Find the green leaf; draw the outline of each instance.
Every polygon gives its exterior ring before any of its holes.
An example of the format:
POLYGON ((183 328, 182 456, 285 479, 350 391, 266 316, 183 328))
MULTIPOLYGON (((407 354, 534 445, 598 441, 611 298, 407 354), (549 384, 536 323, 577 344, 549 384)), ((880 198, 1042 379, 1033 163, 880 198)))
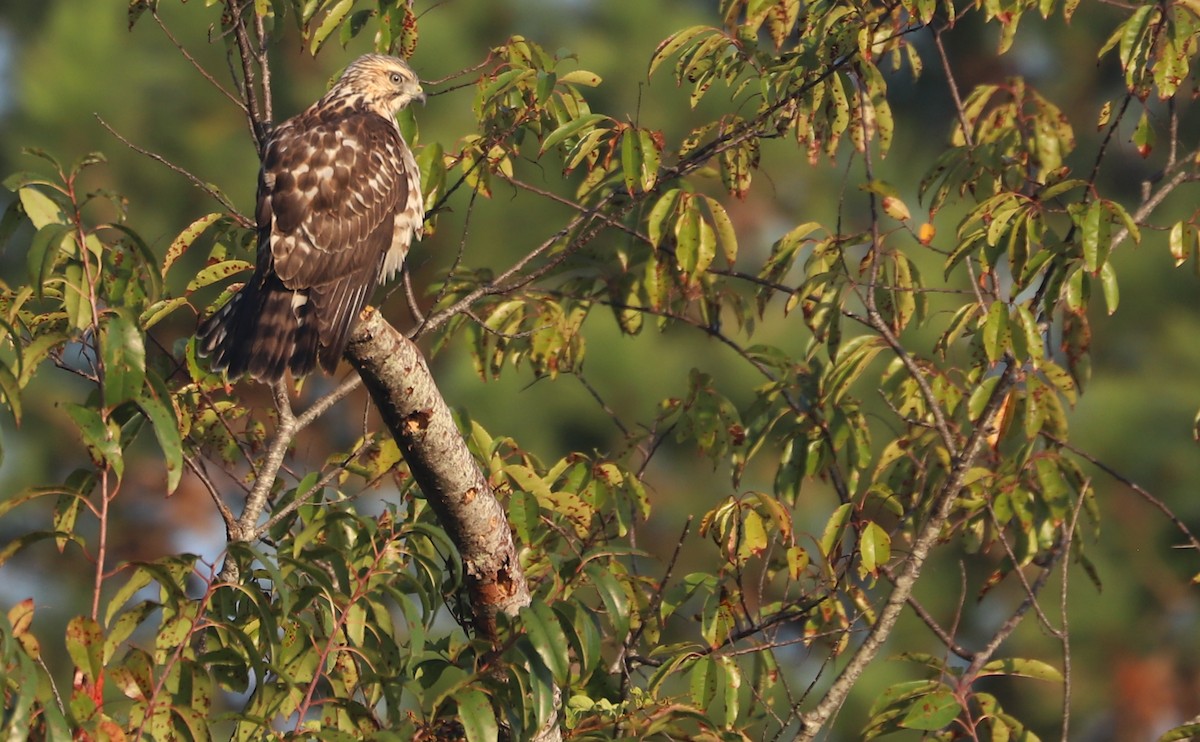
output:
POLYGON ((1098 201, 1094 201, 1089 206, 1081 225, 1082 247, 1085 266, 1090 273, 1096 273, 1104 262, 1110 240, 1110 232, 1111 224, 1106 217, 1104 205, 1098 201))
POLYGON ((859 551, 862 569, 869 574, 877 574, 878 569, 886 564, 891 559, 890 546, 891 540, 889 534, 875 522, 869 521, 859 535, 859 551))
POLYGON ((676 201, 680 193, 679 188, 672 188, 663 193, 651 209, 646 221, 648 231, 651 242, 656 248, 661 244, 664 233, 664 223, 668 215, 673 213, 676 201))
POLYGON ((549 485, 529 467, 518 464, 510 464, 503 468, 504 472, 518 488, 536 495, 539 501, 549 501, 552 495, 552 491, 549 485))
POLYGON ((743 563, 754 556, 760 556, 766 551, 769 541, 763 517, 757 512, 753 510, 742 510, 741 515, 741 521, 737 541, 737 557, 739 563, 743 563))
POLYGON ((982 327, 982 341, 984 350, 989 361, 994 363, 1003 357, 1009 346, 1009 322, 1007 305, 1000 301, 993 301, 989 308, 982 327))
POLYGON ((128 21, 128 29, 132 30, 138 20, 145 11, 149 9, 157 9, 157 0, 129 0, 127 15, 128 21))
POLYGON ((1064 680, 1061 672, 1056 668, 1044 662, 1038 660, 1017 658, 1005 658, 987 662, 980 670, 979 676, 994 675, 1018 676, 1060 683, 1064 680))
POLYGON ((76 668, 80 669, 92 681, 97 680, 103 667, 104 638, 100 627, 92 618, 77 615, 68 622, 65 635, 67 650, 76 668))
POLYGON ((578 664, 578 679, 585 682, 599 666, 602 659, 602 638, 595 613, 582 605, 561 601, 552 605, 561 625, 568 628, 568 638, 575 650, 578 664))
POLYGON ((969 398, 968 403, 968 413, 971 420, 975 421, 979 420, 992 396, 993 391, 1000 379, 1000 375, 994 375, 986 378, 974 389, 969 398))
POLYGON ((1091 288, 1090 277, 1083 268, 1079 267, 1074 270, 1067 279, 1065 296, 1067 305, 1072 312, 1079 313, 1085 311, 1090 300, 1091 288))
POLYGON ((56 546, 61 554, 69 540, 66 534, 73 533, 77 516, 85 501, 85 496, 70 492, 59 495, 55 504, 52 523, 54 530, 57 534, 64 534, 56 536, 56 546))
POLYGON ((568 121, 550 133, 544 140, 540 149, 540 153, 544 153, 548 150, 569 138, 583 133, 587 130, 594 128, 596 124, 610 118, 603 114, 591 113, 568 121))
POLYGON ((154 655, 156 663, 161 666, 187 642, 193 630, 193 617, 196 611, 196 603, 185 603, 176 615, 164 620, 154 641, 155 649, 154 655))
POLYGON ((638 131, 634 128, 628 128, 622 134, 622 171, 626 188, 630 194, 637 193, 642 182, 642 172, 645 166, 644 154, 638 131))
POLYGON ((113 618, 117 613, 134 594, 150 583, 153 574, 141 566, 136 566, 127 580, 108 602, 105 618, 105 624, 110 627, 113 625, 113 618))
POLYGON ((598 87, 602 82, 602 78, 597 74, 589 70, 579 69, 564 73, 559 79, 560 82, 570 85, 581 85, 587 87, 598 87))
POLYGON ((30 281, 39 299, 43 297, 43 291, 47 278, 60 254, 62 242, 71 234, 71 227, 67 224, 51 223, 39 229, 32 238, 27 255, 27 263, 30 281))
POLYGON ((696 263, 694 269, 694 275, 698 276, 708 270, 715 258, 717 245, 716 235, 710 223, 698 215, 699 239, 696 250, 696 263))
POLYGON ((589 563, 585 571, 596 589, 608 613, 608 620, 613 629, 616 636, 623 637, 628 633, 630 620, 629 601, 627 594, 609 570, 596 561, 589 563))
MULTIPOLYGON (((1140 156, 1144 158, 1148 157, 1151 153, 1156 143, 1156 134, 1150 120, 1148 111, 1144 110, 1140 118, 1133 134, 1131 140, 1140 156)), ((1142 10, 1148 10, 1150 6, 1144 6, 1142 10)))
MULTIPOLYGON (((160 273, 158 258, 155 253, 139 234, 122 223, 111 223, 104 225, 106 229, 111 229, 125 235, 124 242, 132 248, 132 252, 140 259, 146 271, 143 287, 149 300, 156 302, 161 295, 163 287, 163 277, 160 273)), ((103 252, 109 246, 101 246, 97 253, 103 252)), ((94 232, 89 238, 96 237, 94 232)))
POLYGON ((826 525, 820 541, 821 552, 827 559, 831 558, 834 548, 840 540, 842 534, 849 519, 852 509, 852 503, 843 503, 833 512, 826 525))
POLYGON ((686 276, 691 277, 695 275, 700 261, 699 256, 700 243, 701 239, 700 232, 701 219, 693 200, 689 197, 685 197, 680 203, 681 213, 675 224, 674 232, 676 240, 676 258, 680 268, 686 276))
POLYGON ((157 324, 177 309, 188 304, 188 299, 181 297, 170 298, 158 300, 149 306, 139 315, 138 323, 143 329, 148 330, 157 324))
POLYGON ((77 330, 84 330, 90 327, 93 321, 90 291, 86 281, 82 265, 76 262, 70 262, 63 269, 62 275, 63 291, 63 305, 66 310, 69 326, 77 330))
POLYGON ((688 672, 690 695, 692 702, 698 709, 707 710, 714 700, 718 691, 720 669, 715 660, 710 656, 705 656, 697 659, 692 665, 688 672))
POLYGON ((1119 293, 1117 279, 1115 270, 1110 262, 1105 262, 1100 271, 1101 284, 1108 314, 1111 315, 1117 310, 1119 303, 1119 293))
POLYGON ((656 137, 654 132, 646 129, 638 129, 638 148, 641 154, 641 166, 639 175, 641 189, 645 192, 651 191, 657 182, 661 159, 661 149, 659 145, 660 135, 656 137))
POLYGON ((23 210, 38 231, 50 225, 59 225, 70 229, 71 225, 66 223, 66 217, 58 203, 47 195, 40 189, 32 187, 25 187, 20 189, 18 193, 23 210))
POLYGON ((109 623, 109 631, 104 643, 103 662, 107 666, 130 635, 151 616, 161 609, 161 605, 155 601, 144 600, 119 615, 116 620, 109 623))
POLYGON ((309 41, 309 50, 314 56, 333 32, 347 16, 357 0, 336 0, 315 30, 310 32, 309 41))
POLYGON ((961 707, 958 701, 952 693, 946 690, 940 690, 915 698, 908 710, 900 720, 901 726, 911 729, 934 731, 944 728, 953 721, 961 712, 961 707))
MULTIPOLYGON (((20 383, 7 364, 0 360, 0 393, 3 393, 4 401, 13 415, 14 421, 19 425, 21 421, 22 411, 20 392, 20 383)), ((0 449, 0 461, 3 457, 1 449, 0 449)))
POLYGON ((739 693, 742 681, 742 677, 734 658, 727 656, 720 656, 719 660, 725 675, 722 685, 724 693, 724 702, 725 728, 730 731, 738 728, 738 718, 740 714, 741 706, 739 693))
POLYGON ((75 424, 80 433, 81 439, 87 447, 94 463, 98 466, 110 466, 120 479, 123 475, 124 464, 119 443, 119 435, 115 430, 115 425, 106 425, 99 412, 89 407, 73 403, 65 403, 64 409, 75 424))
POLYGON ((822 396, 837 404, 849 390, 851 386, 865 371, 876 356, 887 346, 883 339, 874 335, 862 335, 851 339, 840 348, 835 361, 822 381, 822 396))
POLYGON ((101 334, 101 354, 104 361, 104 377, 103 382, 104 402, 110 409, 124 402, 139 396, 145 381, 145 348, 143 335, 137 326, 122 311, 107 315, 101 334))
POLYGON ((533 711, 535 723, 539 726, 552 717, 555 710, 555 685, 552 673, 542 662, 539 654, 532 648, 526 636, 516 641, 516 647, 524 657, 529 672, 515 675, 523 684, 528 683, 528 692, 526 696, 527 707, 533 711))
POLYGON ((137 405, 151 422, 156 438, 164 455, 167 477, 167 494, 173 493, 180 482, 183 469, 183 458, 182 439, 179 430, 174 407, 171 403, 165 387, 157 377, 152 377, 150 387, 142 392, 136 399, 137 405))
POLYGON ((202 234, 214 224, 222 219, 223 215, 219 213, 210 213, 194 221, 179 234, 171 243, 164 258, 161 269, 161 276, 164 281, 170 269, 174 264, 193 243, 202 234))
POLYGON ((721 33, 720 30, 711 26, 701 25, 687 28, 677 32, 668 37, 657 46, 650 60, 647 76, 652 76, 659 65, 667 58, 679 51, 682 47, 702 33, 721 33))
POLYGON ((507 508, 509 520, 520 542, 527 544, 533 543, 539 524, 539 508, 537 496, 524 489, 519 489, 510 495, 507 508))
POLYGON ((737 258, 738 248, 736 233, 732 222, 725 209, 720 202, 708 196, 703 196, 704 200, 712 217, 712 224, 714 228, 724 255, 729 265, 733 266, 737 258))
POLYGON ((524 623, 529 641, 552 673, 556 681, 561 685, 567 682, 570 669, 570 659, 567 652, 568 646, 566 637, 553 610, 540 601, 535 601, 532 605, 519 611, 524 623))
MULTIPOLYGON (((0 568, 12 557, 26 547, 58 535, 52 532, 44 531, 32 531, 17 537, 0 547, 0 568)), ((71 533, 67 538, 78 545, 83 546, 83 540, 71 533)))
POLYGON ((1024 304, 1016 306, 1018 323, 1022 332, 1021 337, 1024 353, 1020 353, 1019 357, 1026 358, 1036 366, 1040 366, 1046 355, 1043 337, 1035 317, 1024 304))
POLYGON ((1168 731, 1158 738, 1157 742, 1177 742, 1185 740, 1193 740, 1200 736, 1200 722, 1192 722, 1177 727, 1168 731))
POLYGON ((499 731, 494 710, 486 695, 479 691, 471 689, 467 689, 457 692, 454 697, 458 707, 458 712, 468 742, 497 742, 499 731))
POLYGON ((254 266, 245 260, 231 259, 207 266, 199 271, 187 285, 185 293, 189 295, 198 289, 234 275, 248 271, 252 271, 254 266))
POLYGON ((598 149, 605 138, 612 135, 613 129, 602 127, 591 128, 589 132, 581 137, 570 149, 564 165, 564 170, 568 173, 573 172, 581 163, 588 162, 589 179, 595 177, 603 178, 606 171, 604 160, 599 160, 598 149))

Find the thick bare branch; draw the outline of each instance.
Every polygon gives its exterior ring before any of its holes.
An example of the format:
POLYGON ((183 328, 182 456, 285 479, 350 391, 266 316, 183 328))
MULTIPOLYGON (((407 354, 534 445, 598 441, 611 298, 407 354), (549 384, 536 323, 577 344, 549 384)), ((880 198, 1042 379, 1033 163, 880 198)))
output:
MULTIPOLYGON (((504 510, 461 435, 418 347, 369 308, 350 338, 345 356, 356 368, 419 486, 461 555, 470 601, 471 623, 476 633, 499 644, 498 618, 501 613, 512 617, 532 601, 504 510)), ((556 719, 551 719, 535 739, 545 742, 561 739, 556 719)))
POLYGON ((352 335, 345 355, 359 372, 384 421, 395 438, 418 484, 462 555, 472 599, 473 627, 481 636, 496 638, 498 613, 513 615, 531 599, 517 556, 505 513, 461 436, 418 348, 374 311, 370 309, 352 335))

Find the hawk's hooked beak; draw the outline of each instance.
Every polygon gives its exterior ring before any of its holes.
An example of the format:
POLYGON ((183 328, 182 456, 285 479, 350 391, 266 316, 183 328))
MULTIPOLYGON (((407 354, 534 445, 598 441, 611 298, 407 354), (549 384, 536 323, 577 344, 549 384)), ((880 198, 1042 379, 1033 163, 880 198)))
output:
POLYGON ((418 88, 418 92, 413 96, 412 100, 415 102, 420 102, 423 106, 426 102, 427 98, 426 94, 422 88, 418 88))

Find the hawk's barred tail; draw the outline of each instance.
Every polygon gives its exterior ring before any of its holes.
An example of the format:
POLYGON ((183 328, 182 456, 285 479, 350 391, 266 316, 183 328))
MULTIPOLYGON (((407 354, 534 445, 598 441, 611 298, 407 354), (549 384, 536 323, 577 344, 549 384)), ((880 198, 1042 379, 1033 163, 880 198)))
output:
POLYGON ((265 285, 252 282, 236 293, 226 305, 201 325, 197 332, 199 354, 212 357, 212 368, 225 371, 230 380, 246 373, 261 382, 279 382, 289 368, 295 376, 303 376, 316 368, 318 357, 318 333, 305 296, 300 292, 289 290, 281 285, 271 287, 269 279, 265 285))

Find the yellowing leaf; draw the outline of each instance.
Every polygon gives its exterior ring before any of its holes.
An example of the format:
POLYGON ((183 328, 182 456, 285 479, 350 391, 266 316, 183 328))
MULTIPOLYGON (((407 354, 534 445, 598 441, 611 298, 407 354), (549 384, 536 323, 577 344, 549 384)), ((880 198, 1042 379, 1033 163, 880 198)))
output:
POLYGON ((60 224, 65 222, 65 217, 61 209, 56 202, 39 189, 31 187, 20 188, 19 196, 23 209, 36 229, 40 229, 49 224, 60 224))
POLYGON ((574 70, 559 77, 559 81, 566 84, 581 85, 589 87, 595 87, 601 84, 602 78, 595 73, 587 70, 574 70))
POLYGON ((905 222, 911 219, 912 214, 908 213, 908 208, 906 204, 894 196, 883 196, 883 212, 897 221, 905 222))

